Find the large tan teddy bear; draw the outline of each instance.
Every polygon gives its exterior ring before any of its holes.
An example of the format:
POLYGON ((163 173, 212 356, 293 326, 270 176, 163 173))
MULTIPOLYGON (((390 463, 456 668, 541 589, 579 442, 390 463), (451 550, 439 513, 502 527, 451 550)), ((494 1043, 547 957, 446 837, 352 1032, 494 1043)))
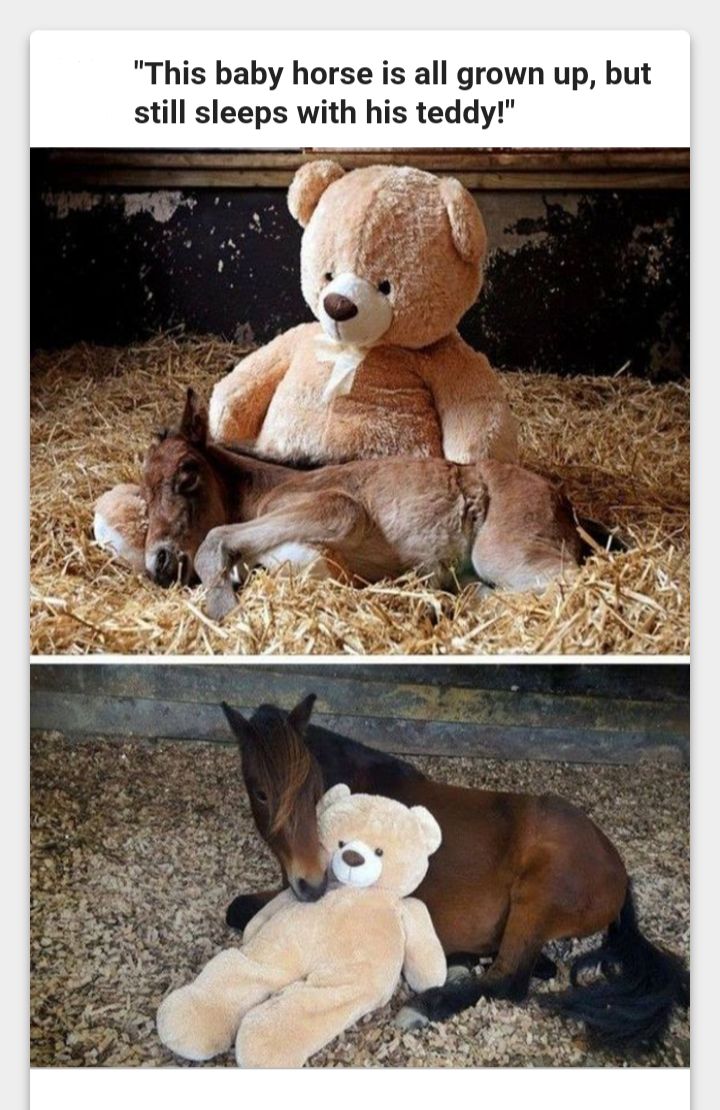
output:
MULTIPOLYGON (((293 328, 243 359, 214 389, 210 405, 210 434, 228 445, 251 447, 278 460, 323 463, 398 455, 442 457, 464 464, 490 457, 514 462, 517 452, 517 429, 499 382, 487 359, 460 339, 456 325, 480 292, 486 244, 484 222, 470 193, 457 181, 407 167, 377 166, 347 172, 333 161, 313 161, 299 168, 287 195, 291 212, 304 228, 301 252, 302 290, 316 321, 293 328)), ((119 486, 105 494, 96 506, 95 539, 138 570, 142 571, 143 498, 140 486, 119 486)))
POLYGON ((287 196, 291 212, 304 228, 301 252, 301 282, 306 302, 318 322, 297 326, 244 359, 214 390, 210 407, 210 429, 213 437, 228 443, 253 442, 260 450, 279 458, 329 462, 390 455, 435 456, 466 464, 489 456, 513 462, 516 456, 516 427, 496 376, 485 357, 469 347, 459 336, 456 326, 479 293, 487 235, 474 199, 458 181, 406 167, 378 166, 345 172, 335 161, 306 163, 296 174, 287 196))
POLYGON ((415 992, 444 984, 447 962, 424 903, 409 896, 427 874, 428 858, 441 844, 440 826, 423 806, 408 807, 389 798, 351 793, 345 784, 332 787, 318 803, 319 836, 329 858, 331 879, 327 893, 317 902, 301 904, 289 890, 280 894, 257 914, 245 928, 242 947, 225 950, 212 959, 193 983, 172 992, 160 1006, 156 1022, 161 1041, 178 1055, 198 1062, 227 1051, 235 1041, 237 1063, 244 1067, 298 1067, 351 1024, 389 1001, 402 975, 415 992))

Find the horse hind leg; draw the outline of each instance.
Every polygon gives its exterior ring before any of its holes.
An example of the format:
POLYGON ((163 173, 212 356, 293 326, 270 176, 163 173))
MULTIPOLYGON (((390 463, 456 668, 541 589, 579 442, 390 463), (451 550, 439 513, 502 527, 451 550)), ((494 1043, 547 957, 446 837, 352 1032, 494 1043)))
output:
POLYGON ((542 908, 519 894, 513 901, 497 955, 486 972, 480 976, 464 976, 450 980, 443 986, 420 993, 406 1004, 396 1017, 396 1024, 405 1029, 417 1028, 430 1022, 441 1022, 464 1010, 476 1005, 480 998, 502 999, 519 1002, 527 997, 531 979, 540 957, 545 937, 542 925, 542 908))

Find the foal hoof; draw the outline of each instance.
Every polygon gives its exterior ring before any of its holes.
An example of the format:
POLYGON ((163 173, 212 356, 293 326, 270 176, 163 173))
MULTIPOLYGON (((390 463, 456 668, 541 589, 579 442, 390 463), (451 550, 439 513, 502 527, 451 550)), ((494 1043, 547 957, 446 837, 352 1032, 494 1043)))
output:
POLYGON ((206 600, 206 611, 211 620, 219 622, 233 610, 235 606, 235 596, 232 586, 229 581, 218 587, 213 587, 208 590, 206 600))
POLYGON ((267 904, 266 900, 254 895, 239 895, 231 902, 226 911, 226 923, 229 927, 242 931, 253 917, 267 904))
POLYGON ((473 970, 464 964, 448 965, 446 980, 446 982, 451 982, 466 978, 473 974, 473 970))
POLYGON ((423 1027, 429 1023, 428 1018, 423 1014, 414 1009, 409 1003, 399 1011, 394 1020, 395 1026, 404 1031, 411 1031, 423 1027))

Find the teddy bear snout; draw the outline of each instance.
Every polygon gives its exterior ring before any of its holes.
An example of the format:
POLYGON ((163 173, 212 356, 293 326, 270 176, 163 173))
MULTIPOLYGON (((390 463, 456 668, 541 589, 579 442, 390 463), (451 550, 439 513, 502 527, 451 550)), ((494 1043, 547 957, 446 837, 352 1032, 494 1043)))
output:
POLYGON ((348 298, 340 294, 334 293, 328 293, 323 300, 323 306, 325 311, 330 318, 337 322, 342 322, 354 318, 358 313, 358 307, 348 298))
POLYGON ((365 858, 358 852, 351 849, 347 849, 342 854, 343 861, 351 867, 355 867, 362 866, 365 862, 365 858))

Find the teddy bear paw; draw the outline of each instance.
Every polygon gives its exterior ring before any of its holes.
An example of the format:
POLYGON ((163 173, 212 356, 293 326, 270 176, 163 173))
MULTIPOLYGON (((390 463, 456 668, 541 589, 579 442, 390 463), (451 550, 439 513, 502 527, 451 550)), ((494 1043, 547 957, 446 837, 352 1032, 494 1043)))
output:
POLYGON ((160 1005, 157 1016, 157 1030, 161 1042, 178 1056, 194 1061, 205 1061, 230 1049, 235 1033, 235 1027, 230 1024, 226 1013, 216 1005, 198 995, 191 986, 186 986, 171 993, 160 1005))

